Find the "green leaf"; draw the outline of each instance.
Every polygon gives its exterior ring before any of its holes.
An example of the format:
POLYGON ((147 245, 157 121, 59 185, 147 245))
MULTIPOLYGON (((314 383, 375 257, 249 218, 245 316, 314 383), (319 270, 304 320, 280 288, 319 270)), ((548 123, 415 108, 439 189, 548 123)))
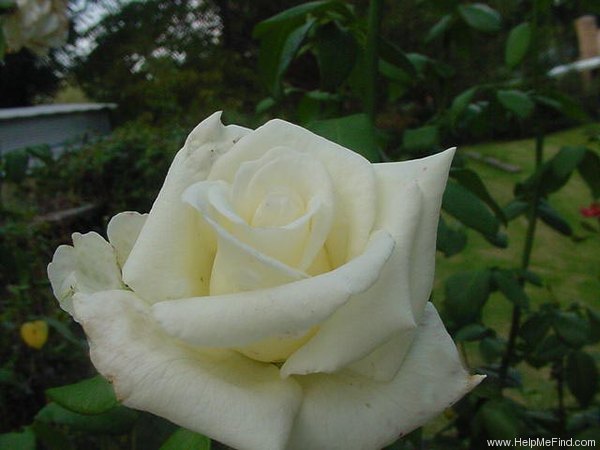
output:
POLYGON ((327 92, 316 90, 306 92, 305 97, 321 102, 337 102, 341 100, 341 96, 335 93, 327 92))
POLYGON ((315 36, 316 42, 316 55, 319 66, 322 87, 326 90, 333 91, 337 89, 347 78, 355 65, 358 50, 358 46, 354 37, 350 31, 340 29, 334 21, 318 28, 315 36))
POLYGON ((540 367, 549 362, 557 361, 566 356, 569 350, 569 348, 554 334, 549 334, 534 348, 533 352, 529 355, 528 362, 535 367, 540 367))
POLYGON ((315 16, 319 16, 328 11, 335 11, 345 17, 351 17, 352 13, 350 7, 343 2, 334 0, 327 0, 323 1, 316 1, 304 3, 297 6, 292 7, 265 20, 256 25, 253 31, 253 38, 261 38, 279 28, 286 28, 291 24, 297 26, 304 22, 309 15, 315 16))
POLYGON ((485 236, 494 237, 498 232, 500 223, 483 202, 477 196, 467 189, 456 182, 449 181, 443 196, 442 206, 444 210, 465 225, 481 233, 485 236))
POLYGON ((516 67, 524 58, 529 48, 531 40, 531 27, 529 23, 525 22, 518 25, 511 30, 508 37, 505 50, 505 63, 510 68, 516 67))
POLYGON ((586 308, 588 319, 590 326, 590 342, 595 343, 600 341, 600 314, 597 310, 590 308, 586 308))
POLYGON ((68 427, 78 431, 82 431, 94 434, 112 434, 116 435, 125 433, 129 431, 137 419, 138 413, 122 406, 118 406, 104 413, 95 415, 83 415, 68 410, 55 403, 49 403, 39 411, 35 418, 36 421, 47 424, 54 424, 68 427))
POLYGON ((587 353, 580 351, 575 351, 568 354, 565 369, 565 376, 569 389, 584 409, 591 404, 598 390, 598 382, 599 374, 593 357, 587 353))
POLYGON ((530 316, 522 325, 519 330, 519 334, 526 343, 531 347, 536 347, 547 334, 552 324, 552 318, 550 315, 541 313, 535 313, 530 316))
POLYGON ((518 195, 524 194, 531 195, 538 184, 539 186, 539 194, 544 197, 551 193, 556 192, 566 184, 575 168, 581 168, 587 154, 587 150, 582 147, 563 147, 554 157, 544 163, 536 172, 523 182, 517 185, 515 192, 518 195))
POLYGON ((538 95, 534 97, 538 103, 555 110, 567 117, 578 122, 587 122, 591 120, 588 114, 582 107, 580 103, 559 91, 546 92, 544 95, 538 95))
POLYGON ((459 325, 465 325, 478 319, 482 308, 488 299, 490 292, 490 288, 491 274, 489 270, 473 270, 464 272, 455 273, 446 280, 445 289, 445 310, 449 316, 459 325))
POLYGON ((486 362, 491 363, 501 358, 505 351, 506 347, 506 342, 496 337, 486 337, 479 342, 479 350, 482 357, 486 362))
POLYGON ((461 252, 467 244, 467 235, 463 230, 451 228, 441 216, 438 223, 437 244, 436 242, 437 249, 443 253, 447 258, 461 252))
POLYGON ((537 213, 540 219, 550 227, 553 229, 566 236, 570 236, 573 234, 573 230, 569 224, 549 203, 544 200, 541 200, 538 206, 537 213))
POLYGON ((374 129, 368 117, 364 114, 358 114, 338 118, 319 121, 309 124, 307 128, 317 134, 325 138, 333 141, 362 155, 373 162, 379 161, 379 151, 374 129))
POLYGON ((417 53, 407 53, 406 56, 410 62, 416 70, 418 75, 421 75, 429 64, 430 64, 431 60, 430 58, 424 55, 417 53))
POLYGON ((262 81, 269 90, 273 97, 278 98, 282 95, 281 80, 283 75, 296 55, 300 47, 307 35, 309 31, 316 22, 314 18, 310 18, 304 23, 297 26, 293 23, 290 23, 285 26, 277 27, 261 38, 261 43, 259 57, 259 70, 262 81))
POLYGON ((61 406, 71 411, 81 414, 93 415, 103 413, 113 408, 118 404, 112 385, 105 379, 100 374, 92 378, 84 380, 74 384, 48 389, 45 394, 52 400, 61 406))
POLYGON ((277 104, 275 103, 277 103, 275 99, 271 97, 267 97, 263 99, 256 105, 255 110, 257 114, 261 114, 269 110, 277 104))
POLYGON ((508 236, 506 233, 502 232, 498 232, 497 234, 493 235, 484 235, 484 236, 488 242, 495 246, 499 248, 507 248, 508 246, 508 236))
POLYGON ((553 319, 553 326, 558 336, 571 347, 579 348, 587 343, 590 336, 589 323, 581 316, 574 312, 557 312, 553 319))
POLYGON ((42 442, 46 450, 74 450, 73 446, 66 435, 60 430, 40 422, 35 422, 32 426, 38 441, 42 442))
POLYGON ((305 94, 300 100, 297 105, 296 110, 296 115, 297 119, 300 124, 305 124, 313 122, 318 120, 320 116, 321 112, 321 102, 305 94))
POLYGON ((162 444, 159 450, 178 450, 182 449, 189 450, 210 450, 211 446, 211 442, 209 438, 205 436, 188 430, 183 428, 180 428, 168 438, 166 442, 162 444))
POLYGON ((406 129, 403 134, 403 147, 410 152, 417 151, 428 151, 437 149, 439 146, 439 128, 436 126, 425 126, 415 129, 406 129))
POLYGON ((528 297, 514 272, 502 270, 495 270, 493 273, 493 280, 502 294, 515 305, 524 308, 528 308, 530 302, 528 297))
POLYGON ((0 449, 13 450, 36 450, 36 441, 35 436, 31 428, 27 427, 21 432, 15 432, 0 434, 0 449))
MULTIPOLYGON (((16 1, 14 0, 0 0, 0 12, 3 10, 7 10, 12 8, 16 6, 16 1)), ((0 35, 2 34, 1 32, 0 35)))
POLYGON ((495 439, 503 439, 512 440, 520 435, 520 427, 518 414, 511 402, 504 399, 487 401, 481 408, 481 413, 485 429, 490 438, 495 439))
POLYGON ((429 43, 434 40, 440 37, 444 34, 449 30, 453 22, 453 16, 450 14, 446 14, 437 22, 430 29, 427 34, 425 38, 425 43, 429 43))
POLYGON ((507 220, 503 210, 493 198, 487 189, 485 185, 477 173, 469 169, 451 169, 450 176, 488 205, 496 215, 499 220, 506 224, 507 220))
POLYGON ((513 200, 502 209, 506 218, 509 221, 513 220, 518 217, 525 213, 529 208, 529 204, 526 202, 518 199, 513 200))
POLYGON ((579 173, 590 189, 593 197, 596 198, 600 197, 600 176, 597 175, 600 174, 600 158, 597 153, 588 149, 578 167, 579 173))
POLYGON ((519 275, 527 282, 538 287, 542 287, 543 286, 543 282, 541 277, 537 274, 529 270, 521 270, 523 269, 519 270, 519 275))
POLYGON ((385 77, 391 80, 398 82, 400 85, 405 86, 411 85, 414 81, 414 79, 408 75, 405 71, 390 63, 380 58, 378 65, 378 69, 380 74, 385 77))
POLYGON ((500 15, 497 11, 486 5, 481 3, 473 3, 475 4, 458 5, 458 11, 460 15, 469 26, 479 31, 492 33, 500 30, 502 21, 500 15))
POLYGON ((181 428, 164 419, 149 413, 142 413, 130 431, 130 436, 135 436, 135 441, 129 450, 156 450, 162 444, 176 431, 181 428))
POLYGON ((555 176, 560 179, 568 179, 571 174, 580 164, 588 151, 586 148, 582 147, 567 146, 561 148, 559 152, 551 159, 551 166, 555 176))
POLYGON ((417 69, 408 55, 391 42, 384 38, 380 38, 379 45, 379 55, 382 59, 404 71, 411 77, 417 76, 417 69))
POLYGON ((514 114, 519 118, 524 119, 530 116, 534 109, 535 105, 526 93, 518 90, 499 90, 497 93, 497 99, 506 109, 514 114))
POLYGON ((458 120, 465 110, 473 98, 477 91, 477 87, 473 87, 464 91, 453 99, 450 109, 450 114, 452 125, 455 126, 458 120))
POLYGON ((4 164, 5 176, 8 181, 15 183, 20 183, 26 177, 29 160, 29 155, 24 150, 13 150, 4 155, 4 164))
POLYGON ((461 328, 455 333, 454 337, 456 341, 473 341, 481 339, 486 336, 489 332, 488 328, 483 325, 476 323, 466 325, 461 328))

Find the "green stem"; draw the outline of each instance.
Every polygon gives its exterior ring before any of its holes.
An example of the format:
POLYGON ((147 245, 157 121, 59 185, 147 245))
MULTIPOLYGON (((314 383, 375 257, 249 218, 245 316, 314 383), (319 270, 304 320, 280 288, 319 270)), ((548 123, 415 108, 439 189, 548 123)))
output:
MULTIPOLYGON (((535 184, 528 217, 528 227, 526 233, 525 243, 522 257, 521 268, 525 271, 529 266, 531 257, 537 218, 537 211, 540 198, 540 185, 539 180, 535 184)), ((535 159, 535 170, 537 171, 541 166, 543 159, 544 133, 540 131, 536 136, 535 159)))
POLYGON ((379 51, 378 50, 382 8, 383 0, 371 0, 369 8, 367 37, 365 53, 366 63, 366 71, 365 75, 366 83, 364 105, 366 113, 372 122, 375 122, 377 95, 379 51))
MULTIPOLYGON (((533 195, 530 201, 528 216, 528 223, 522 257, 521 268, 523 271, 527 270, 530 264, 537 221, 538 206, 540 198, 540 185, 539 180, 535 184, 533 195)), ((499 373, 501 384, 505 384, 508 371, 515 349, 516 339, 520 331, 521 319, 521 308, 515 304, 512 312, 511 325, 506 350, 501 362, 499 373)), ((543 156, 544 136, 543 131, 539 131, 536 136, 535 153, 535 171, 539 169, 543 161, 543 156)))
POLYGON ((561 437, 566 436, 566 410, 564 402, 564 364, 563 359, 560 359, 557 364, 557 366, 555 369, 555 375, 557 383, 558 408, 557 415, 558 413, 560 435, 561 437))
MULTIPOLYGON (((530 202, 528 214, 528 223, 523 250, 521 264, 521 269, 524 271, 528 269, 530 263, 535 233, 537 218, 538 206, 540 198, 540 187, 539 180, 537 180, 530 202)), ((502 358, 499 373, 500 381, 501 385, 505 385, 509 367, 515 350, 516 340, 520 330, 521 322, 521 308, 514 304, 512 314, 511 323, 506 350, 502 358)), ((531 54, 532 74, 532 87, 535 91, 539 86, 541 78, 540 73, 541 67, 538 60, 539 44, 539 31, 540 17, 539 2, 533 2, 531 54)), ((543 161, 543 155, 544 137, 543 126, 541 123, 536 134, 535 147, 535 171, 539 169, 543 161)), ((520 281, 524 285, 524 279, 520 281)))

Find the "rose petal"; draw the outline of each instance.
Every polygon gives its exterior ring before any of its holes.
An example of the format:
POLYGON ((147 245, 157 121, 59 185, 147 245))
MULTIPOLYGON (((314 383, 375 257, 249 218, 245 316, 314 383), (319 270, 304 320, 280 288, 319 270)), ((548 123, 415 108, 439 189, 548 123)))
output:
POLYGON ((107 235, 110 243, 115 249, 119 265, 123 267, 133 247, 146 220, 148 215, 130 211, 126 211, 115 215, 109 222, 107 228, 107 235))
POLYGON ((220 121, 220 113, 215 113, 196 127, 188 137, 184 146, 177 154, 170 168, 163 186, 133 249, 123 269, 123 278, 126 284, 143 298, 152 303, 163 300, 207 294, 214 253, 214 237, 212 232, 202 223, 197 213, 180 199, 186 188, 199 181, 204 180, 216 159, 226 152, 243 136, 250 131, 234 125, 223 126, 220 121))
POLYGON ((277 147, 270 150, 259 159, 242 163, 235 176, 232 188, 232 200, 237 210, 243 212, 249 229, 243 234, 258 233, 270 234, 276 230, 282 232, 300 229, 301 224, 306 230, 307 238, 303 239, 288 237, 288 243, 272 244, 266 247, 279 249, 293 242, 300 245, 302 252, 294 252, 295 258, 289 258, 288 264, 303 271, 308 269, 323 246, 331 229, 334 212, 334 190, 331 178, 324 166, 316 159, 310 155, 283 147, 277 147), (289 210, 288 215, 295 209, 300 209, 304 215, 297 214, 294 220, 278 223, 274 223, 283 211, 289 210), (296 208, 281 208, 281 204, 293 204, 296 208), (269 203, 275 203, 274 207, 269 207, 269 203))
POLYGON ((485 377, 481 376, 470 376, 464 368, 454 343, 446 331, 434 307, 428 303, 414 340, 400 370, 394 379, 388 383, 376 382, 349 372, 330 375, 316 374, 296 378, 303 388, 304 400, 292 432, 289 450, 317 449, 342 450, 378 449, 387 445, 433 418, 476 386, 485 377))
MULTIPOLYGON (((378 183, 377 197, 379 201, 378 214, 375 229, 385 229, 395 238, 396 244, 394 253, 386 265, 378 282, 362 297, 352 299, 324 324, 313 338, 287 360, 281 370, 284 375, 318 372, 333 372, 349 364, 367 357, 370 353, 396 336, 410 341, 415 326, 429 297, 433 282, 436 235, 441 201, 454 149, 419 160, 374 165, 378 183)), ((404 354, 401 349, 387 358, 384 369, 380 368, 371 370, 373 376, 388 379, 393 376, 403 360, 404 354)), ((402 345, 406 351, 408 345, 402 345)))
POLYGON ((304 272, 298 271, 275 259, 262 253, 250 246, 241 242, 214 222, 207 219, 218 233, 218 248, 214 262, 210 283, 210 292, 211 296, 262 289, 282 285, 306 278, 307 276, 304 272))
POLYGON ((232 183, 237 172, 242 163, 258 159, 266 152, 276 147, 286 147, 294 150, 311 154, 325 166, 333 182, 336 195, 335 201, 336 213, 332 231, 326 245, 333 267, 338 267, 363 252, 373 228, 376 204, 375 191, 375 178, 371 164, 360 155, 321 137, 303 128, 281 120, 272 120, 240 140, 232 150, 218 160, 213 167, 209 176, 209 180, 223 180, 232 183))
POLYGON ((402 364, 405 356, 411 345, 414 335, 417 331, 416 327, 400 331, 388 341, 377 348, 365 357, 347 366, 350 371, 367 378, 377 381, 388 382, 394 378, 402 364))
MULTIPOLYGON (((211 296, 239 292, 255 290, 284 284, 308 277, 305 273, 297 270, 275 258, 272 252, 261 252, 263 246, 269 243, 261 236, 244 235, 244 222, 230 206, 227 199, 228 187, 226 183, 221 181, 213 182, 209 181, 194 184, 185 191, 181 198, 199 211, 203 219, 217 234, 217 248, 211 275, 209 292, 211 296), (242 240, 237 238, 241 234, 242 240)), ((290 250, 287 246, 283 251, 290 250)), ((281 243, 276 240, 275 244, 281 243)))
POLYGON ((306 344, 290 357, 282 367, 282 372, 284 376, 317 372, 333 372, 353 362, 364 358, 376 348, 388 341, 394 335, 401 332, 407 335, 417 326, 411 311, 410 286, 411 255, 415 236, 419 231, 422 203, 422 194, 413 180, 412 185, 395 193, 393 197, 382 196, 382 200, 392 202, 397 205, 398 216, 402 220, 394 236, 396 244, 393 254, 383 268, 378 281, 364 294, 353 297, 330 318, 321 324, 319 332, 306 344))
POLYGON ((274 288, 228 295, 192 298, 158 303, 153 306, 153 315, 167 333, 192 344, 213 347, 240 347, 269 337, 294 335, 299 332, 305 332, 329 316, 352 295, 366 290, 378 279, 381 269, 393 251, 394 242, 387 233, 382 231, 375 234, 364 253, 343 266, 324 274, 274 288))
MULTIPOLYGON (((421 159, 394 163, 380 164, 375 164, 375 171, 383 189, 383 195, 393 199, 393 195, 416 181, 423 195, 423 210, 418 232, 416 236, 412 254, 410 258, 411 264, 411 276, 412 306, 418 317, 423 309, 430 296, 434 278, 437 229, 442 199, 446 184, 451 163, 456 149, 451 148, 443 152, 421 159)), ((395 208, 393 202, 387 202, 380 208, 375 229, 383 228, 395 236, 396 231, 401 229, 402 223, 398 208, 395 208)))
POLYGON ((73 315, 72 297, 76 292, 91 293, 112 289, 118 289, 123 286, 120 272, 113 247, 94 231, 86 234, 74 233, 72 237, 74 246, 60 245, 55 252, 52 260, 47 269, 48 275, 54 294, 63 310, 73 315))
POLYGON ((90 341, 90 354, 95 367, 112 382, 117 396, 126 406, 151 412, 191 430, 205 434, 228 445, 241 449, 258 450, 269 449, 284 450, 294 418, 301 401, 301 392, 295 380, 280 380, 276 366, 257 363, 232 351, 204 351, 185 346, 166 336, 148 314, 148 306, 131 291, 107 291, 91 295, 76 295, 75 311, 90 341))
POLYGON ((194 184, 185 191, 182 199, 198 210, 204 220, 218 235, 217 252, 213 266, 210 284, 210 295, 216 295, 271 287, 308 277, 303 271, 297 270, 288 264, 295 254, 302 252, 302 237, 306 238, 310 216, 304 216, 297 221, 298 227, 266 229, 256 229, 251 227, 233 210, 228 198, 229 186, 223 181, 207 181, 194 184))

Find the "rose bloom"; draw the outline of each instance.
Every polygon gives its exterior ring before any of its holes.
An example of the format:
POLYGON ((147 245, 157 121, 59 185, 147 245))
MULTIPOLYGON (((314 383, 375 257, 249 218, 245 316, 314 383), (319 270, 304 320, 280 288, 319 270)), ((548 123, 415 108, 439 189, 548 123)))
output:
POLYGON ((3 17, 3 29, 8 49, 14 53, 25 47, 39 55, 45 55, 50 48, 61 46, 66 42, 68 31, 67 2, 63 0, 16 0, 16 9, 10 14, 3 17))
POLYGON ((589 218, 600 217, 600 203, 595 202, 586 207, 584 207, 580 208, 580 212, 583 217, 589 218))
POLYGON ((236 125, 223 126, 217 112, 195 128, 174 160, 150 213, 121 212, 107 226, 108 243, 97 233, 73 234, 73 246, 59 246, 47 271, 59 304, 83 326, 89 341, 91 358, 98 371, 112 382, 118 399, 128 406, 150 412, 239 449, 264 450, 284 449, 315 450, 379 449, 438 415, 478 384, 482 377, 469 375, 433 304, 427 302, 432 288, 438 215, 454 149, 418 161, 372 164, 358 154, 283 120, 273 120, 253 131, 236 125))

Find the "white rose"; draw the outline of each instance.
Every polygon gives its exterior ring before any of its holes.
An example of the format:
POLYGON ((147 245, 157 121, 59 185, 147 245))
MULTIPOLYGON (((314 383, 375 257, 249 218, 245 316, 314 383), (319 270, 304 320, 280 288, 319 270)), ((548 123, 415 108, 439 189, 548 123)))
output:
POLYGON ((7 46, 11 51, 16 52, 25 47, 39 55, 45 55, 50 48, 62 46, 66 41, 68 32, 67 2, 63 0, 16 0, 16 7, 15 11, 3 18, 3 28, 7 46))
POLYGON ((91 359, 98 370, 113 383, 118 398, 127 406, 151 412, 237 448, 261 450, 282 449, 320 450, 378 449, 431 419, 477 385, 481 377, 468 374, 434 307, 428 301, 432 286, 438 214, 453 150, 415 161, 374 165, 353 152, 290 123, 275 119, 254 131, 233 125, 222 126, 218 112, 201 123, 190 135, 175 159, 149 215, 127 212, 116 215, 108 225, 108 243, 96 233, 73 234, 74 246, 59 246, 47 271, 61 306, 82 325, 89 339, 91 359))

